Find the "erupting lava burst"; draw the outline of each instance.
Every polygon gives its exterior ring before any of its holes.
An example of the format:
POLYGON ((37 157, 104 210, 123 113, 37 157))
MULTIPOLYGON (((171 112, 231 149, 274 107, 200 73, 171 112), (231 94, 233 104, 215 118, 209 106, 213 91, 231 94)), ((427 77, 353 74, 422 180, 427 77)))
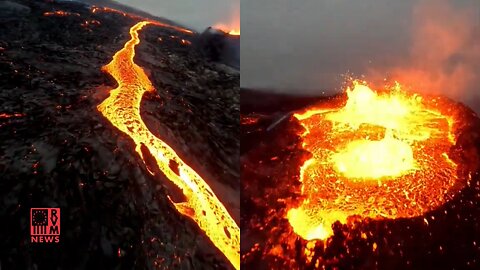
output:
POLYGON ((355 81, 352 88, 347 89, 348 100, 343 108, 311 108, 294 116, 306 130, 302 135, 304 149, 311 153, 311 158, 304 163, 300 170, 301 192, 304 200, 288 207, 287 218, 295 233, 306 240, 324 240, 333 235, 332 225, 338 221, 344 224, 349 220, 357 218, 390 219, 415 217, 437 208, 453 197, 465 183, 465 179, 459 179, 456 172, 457 166, 449 157, 449 151, 456 141, 453 128, 455 121, 454 117, 428 105, 421 96, 404 93, 399 84, 385 92, 375 92, 363 82, 355 81))
POLYGON ((138 31, 151 22, 145 21, 136 24, 130 30, 131 39, 125 44, 124 48, 117 52, 109 64, 104 66, 104 70, 113 76, 118 83, 118 87, 110 91, 110 96, 99 105, 98 109, 113 125, 126 134, 135 142, 137 151, 147 165, 143 154, 148 151, 154 158, 158 167, 168 179, 182 190, 186 198, 186 202, 176 203, 171 201, 179 212, 192 218, 211 240, 220 251, 225 255, 235 268, 239 270, 240 258, 239 227, 232 218, 208 185, 193 169, 183 162, 173 149, 163 141, 152 134, 142 120, 140 112, 140 103, 145 92, 155 90, 143 69, 134 63, 135 47, 140 42, 138 31))
POLYGON ((237 12, 232 13, 231 17, 230 18, 227 23, 217 23, 213 28, 220 30, 230 35, 240 36, 240 19, 239 14, 237 9, 237 12))
POLYGON ((240 30, 232 30, 228 31, 228 34, 233 35, 240 36, 240 30))
POLYGON ((235 27, 229 27, 222 24, 218 24, 213 27, 216 29, 218 29, 230 35, 240 36, 240 29, 235 27))

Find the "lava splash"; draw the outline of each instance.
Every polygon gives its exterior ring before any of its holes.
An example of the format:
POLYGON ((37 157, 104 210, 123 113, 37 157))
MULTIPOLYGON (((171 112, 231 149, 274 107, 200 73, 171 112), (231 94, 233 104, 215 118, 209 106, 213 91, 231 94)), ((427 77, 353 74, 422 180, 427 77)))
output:
POLYGON ((180 213, 192 218, 216 246, 226 257, 236 269, 239 269, 240 257, 239 227, 205 181, 193 169, 183 162, 173 149, 163 141, 151 133, 141 118, 140 106, 143 95, 148 91, 156 91, 143 69, 134 62, 135 46, 140 43, 138 31, 151 22, 147 21, 142 21, 133 26, 130 30, 131 39, 125 44, 123 48, 114 55, 112 61, 102 68, 116 79, 118 87, 110 91, 110 96, 101 103, 97 108, 111 123, 121 131, 129 136, 136 143, 136 150, 147 165, 143 152, 148 151, 154 158, 158 167, 168 179, 182 190, 186 198, 185 202, 178 203, 172 202, 180 213))
POLYGON ((449 158, 449 151, 455 143, 455 139, 453 127, 455 120, 453 116, 446 115, 425 103, 421 96, 408 94, 402 90, 399 84, 385 92, 375 92, 363 82, 355 81, 352 88, 347 90, 348 99, 344 107, 338 108, 310 108, 294 116, 304 128, 303 139, 303 148, 311 153, 311 158, 305 161, 300 170, 301 192, 304 200, 289 207, 287 218, 295 233, 306 240, 324 240, 333 235, 332 225, 338 221, 344 224, 349 220, 357 218, 390 219, 415 217, 437 208, 453 197, 464 184, 456 175, 457 164, 449 158))
POLYGON ((227 34, 235 36, 240 36, 240 29, 239 27, 231 26, 227 26, 223 24, 216 24, 213 28, 217 29, 227 34))

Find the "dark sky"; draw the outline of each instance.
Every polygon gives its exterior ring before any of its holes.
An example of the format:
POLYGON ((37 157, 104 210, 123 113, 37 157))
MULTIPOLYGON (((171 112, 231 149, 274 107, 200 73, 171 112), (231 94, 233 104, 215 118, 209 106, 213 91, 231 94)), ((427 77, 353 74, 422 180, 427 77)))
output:
POLYGON ((117 2, 134 7, 154 15, 160 16, 174 21, 199 31, 204 30, 206 27, 221 23, 222 24, 233 24, 232 19, 238 23, 240 0, 134 0, 116 0, 117 2))
POLYGON ((242 38, 241 47, 241 87, 273 90, 283 92, 303 94, 317 94, 323 90, 331 91, 340 87, 343 80, 341 75, 349 72, 359 75, 366 75, 370 78, 408 78, 413 85, 454 96, 463 95, 467 90, 469 96, 478 94, 471 91, 480 92, 480 40, 480 1, 476 0, 339 0, 242 0, 241 11, 242 38))

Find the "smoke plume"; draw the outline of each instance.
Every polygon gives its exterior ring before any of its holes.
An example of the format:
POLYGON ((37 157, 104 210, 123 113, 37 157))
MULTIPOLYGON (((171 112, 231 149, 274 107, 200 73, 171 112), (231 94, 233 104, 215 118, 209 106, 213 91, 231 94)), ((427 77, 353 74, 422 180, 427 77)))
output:
POLYGON ((480 6, 476 9, 472 9, 472 5, 453 5, 451 1, 443 0, 424 0, 414 7, 411 28, 412 42, 408 57, 397 61, 387 70, 374 69, 369 71, 370 76, 378 76, 382 73, 387 74, 387 78, 398 81, 413 88, 417 91, 435 94, 441 94, 467 103, 472 106, 479 106, 480 80, 480 6))

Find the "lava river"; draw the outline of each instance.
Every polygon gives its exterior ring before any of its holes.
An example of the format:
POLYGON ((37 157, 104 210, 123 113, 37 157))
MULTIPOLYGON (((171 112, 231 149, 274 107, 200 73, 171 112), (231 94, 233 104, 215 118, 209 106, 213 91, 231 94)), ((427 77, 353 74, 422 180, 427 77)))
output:
POLYGON ((240 259, 240 231, 238 226, 229 214, 226 208, 215 195, 213 191, 201 176, 185 163, 169 145, 151 133, 141 118, 140 106, 143 95, 148 91, 156 91, 143 69, 134 62, 135 46, 140 43, 138 32, 145 26, 153 22, 143 21, 133 26, 130 30, 131 39, 125 44, 123 48, 114 55, 112 61, 102 68, 116 79, 118 84, 117 88, 111 90, 109 96, 98 106, 98 110, 116 127, 131 138, 136 143, 136 150, 142 158, 146 162, 142 151, 149 151, 154 158, 159 168, 170 181, 181 189, 186 198, 186 202, 176 203, 172 201, 178 212, 193 219, 200 228, 226 257, 236 269, 239 269, 240 259))

